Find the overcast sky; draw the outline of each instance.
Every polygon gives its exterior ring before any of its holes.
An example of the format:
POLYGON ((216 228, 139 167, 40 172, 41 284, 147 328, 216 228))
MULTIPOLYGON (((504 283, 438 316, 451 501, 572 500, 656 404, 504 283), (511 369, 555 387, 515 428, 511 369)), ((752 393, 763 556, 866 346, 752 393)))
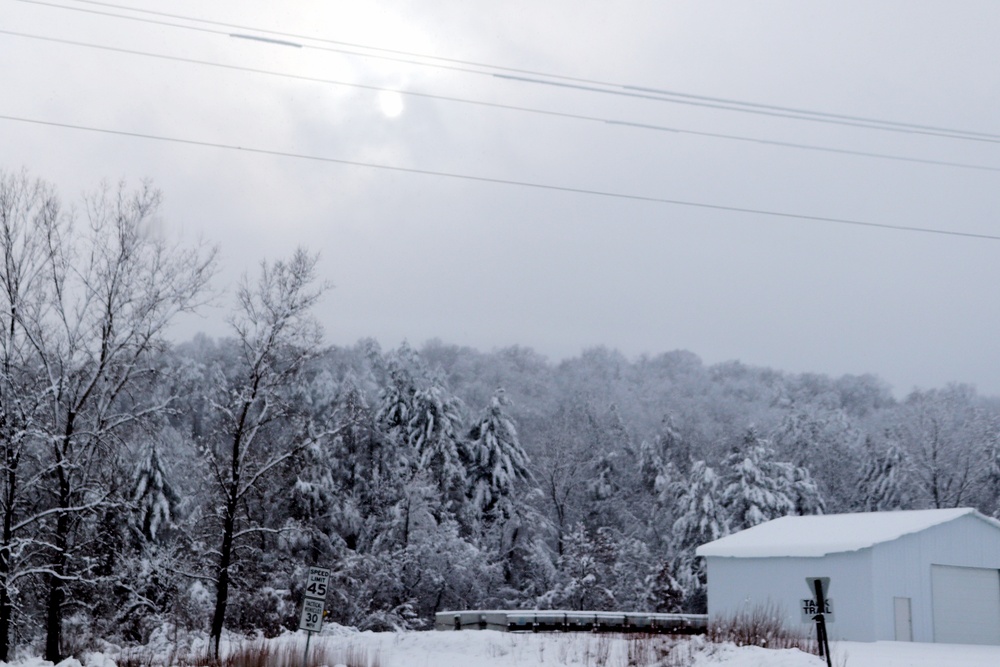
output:
MULTIPOLYGON (((992 0, 666 1, 513 0, 251 2, 0 0, 0 169, 24 169, 57 185, 68 203, 103 180, 151 178, 164 193, 163 232, 220 244, 223 260, 217 287, 230 288, 262 259, 286 257, 299 245, 320 253, 322 276, 335 285, 320 307, 328 342, 347 345, 370 335, 387 347, 435 338, 485 351, 519 343, 558 361, 597 344, 619 349, 630 357, 686 348, 711 363, 735 359, 791 372, 880 375, 899 393, 961 381, 1000 395, 1000 239, 996 221, 1000 194, 1000 4, 992 0), (972 234, 965 236, 906 231, 903 227, 972 234)), ((178 326, 177 336, 225 334, 219 312, 178 326)))

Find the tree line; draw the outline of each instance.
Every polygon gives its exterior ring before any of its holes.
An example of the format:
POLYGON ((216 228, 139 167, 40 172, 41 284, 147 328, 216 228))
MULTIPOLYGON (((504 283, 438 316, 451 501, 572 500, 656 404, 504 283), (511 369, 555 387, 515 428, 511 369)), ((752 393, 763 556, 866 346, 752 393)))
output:
POLYGON ((370 339, 348 347, 325 346, 314 312, 327 287, 317 279, 317 257, 301 250, 288 258, 262 262, 239 284, 232 302, 229 337, 172 344, 164 336, 173 316, 199 308, 209 297, 218 249, 170 244, 150 227, 161 197, 153 187, 104 187, 75 208, 64 209, 53 186, 22 173, 0 173, 0 514, 0 661, 19 646, 44 646, 45 658, 56 661, 96 638, 139 643, 167 633, 207 631, 215 647, 225 632, 275 634, 296 626, 304 571, 315 564, 333 570, 328 608, 334 622, 374 630, 426 627, 436 610, 485 607, 703 611, 706 574, 692 550, 707 541, 785 514, 970 506, 995 516, 1000 498, 1000 403, 963 385, 916 391, 899 401, 877 377, 783 373, 733 362, 708 366, 691 353, 680 351, 631 359, 601 347, 555 364, 523 346, 484 352, 437 342, 386 350, 370 339))

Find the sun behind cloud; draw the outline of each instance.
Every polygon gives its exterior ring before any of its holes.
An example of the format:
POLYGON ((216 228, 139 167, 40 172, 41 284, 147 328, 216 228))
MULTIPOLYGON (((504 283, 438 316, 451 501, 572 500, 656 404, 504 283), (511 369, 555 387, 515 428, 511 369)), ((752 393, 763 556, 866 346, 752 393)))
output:
POLYGON ((378 102, 379 108, 383 115, 389 118, 395 118, 401 115, 404 111, 405 107, 402 95, 395 91, 386 90, 379 93, 378 98, 378 102))

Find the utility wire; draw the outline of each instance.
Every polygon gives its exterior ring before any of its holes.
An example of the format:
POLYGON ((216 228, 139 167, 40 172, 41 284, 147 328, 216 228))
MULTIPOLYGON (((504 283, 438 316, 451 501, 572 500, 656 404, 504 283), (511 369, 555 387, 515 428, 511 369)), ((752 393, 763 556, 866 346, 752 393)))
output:
POLYGON ((186 145, 214 148, 249 153, 328 163, 484 183, 514 186, 542 190, 643 202, 808 221, 873 228, 904 232, 913 232, 996 241, 1000 241, 1000 236, 935 228, 872 222, 833 217, 793 213, 623 193, 467 174, 406 167, 253 147, 135 132, 0 114, 0 119, 15 122, 186 145))
POLYGON ((559 118, 594 122, 637 129, 684 134, 782 147, 913 163, 987 171, 1000 172, 1000 167, 855 150, 785 141, 764 139, 744 136, 695 130, 527 107, 443 95, 401 90, 377 86, 222 63, 166 54, 149 52, 0 29, 0 34, 67 45, 151 58, 303 81, 381 92, 395 92, 402 95, 542 115, 559 118))
POLYGON ((931 159, 904 156, 800 143, 777 140, 764 139, 719 133, 673 128, 656 125, 626 121, 606 120, 608 124, 640 129, 681 133, 716 138, 790 148, 888 160, 987 171, 1000 171, 1000 167, 931 159))
MULTIPOLYGON (((535 70, 516 68, 371 46, 267 29, 162 12, 95 0, 66 0, 74 2, 241 30, 248 30, 290 38, 362 49, 369 51, 365 53, 337 48, 309 46, 321 50, 483 75, 490 75, 517 81, 679 104, 799 120, 974 141, 1000 142, 1000 134, 972 131, 833 113, 714 97, 563 75, 535 70), (545 77, 554 81, 484 72, 483 69, 545 77)), ((203 32, 231 36, 231 32, 197 27, 79 7, 75 7, 38 0, 17 0, 18 2, 203 32)))
MULTIPOLYGON (((872 120, 844 120, 803 115, 810 112, 782 112, 760 108, 742 108, 730 104, 674 100, 645 93, 624 91, 613 94, 643 99, 658 100, 700 107, 733 111, 758 115, 833 124, 900 133, 913 134, 992 143, 1000 143, 1000 135, 993 135, 946 129, 915 129, 919 127, 897 123, 888 124, 884 121, 872 120)), ((595 86, 546 80, 505 74, 493 74, 497 78, 591 92, 609 92, 595 86)))
MULTIPOLYGON (((206 24, 254 31, 316 42, 367 49, 373 51, 446 62, 514 73, 546 77, 552 79, 595 85, 666 96, 799 114, 885 125, 929 130, 989 138, 1000 139, 1000 135, 870 118, 743 101, 733 99, 699 95, 643 86, 637 86, 535 70, 511 67, 374 46, 235 24, 140 8, 97 0, 63 0, 69 2, 106 7, 206 24)), ((42 5, 38 0, 20 0, 42 5)))

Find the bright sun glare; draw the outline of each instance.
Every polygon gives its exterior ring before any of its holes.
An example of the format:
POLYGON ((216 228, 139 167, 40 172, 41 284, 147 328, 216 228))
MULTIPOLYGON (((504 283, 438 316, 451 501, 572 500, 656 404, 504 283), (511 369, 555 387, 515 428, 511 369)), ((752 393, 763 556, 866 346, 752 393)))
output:
POLYGON ((404 102, 401 94, 395 91, 383 91, 379 93, 378 100, 379 107, 384 116, 390 118, 394 118, 400 116, 404 109, 404 102))

